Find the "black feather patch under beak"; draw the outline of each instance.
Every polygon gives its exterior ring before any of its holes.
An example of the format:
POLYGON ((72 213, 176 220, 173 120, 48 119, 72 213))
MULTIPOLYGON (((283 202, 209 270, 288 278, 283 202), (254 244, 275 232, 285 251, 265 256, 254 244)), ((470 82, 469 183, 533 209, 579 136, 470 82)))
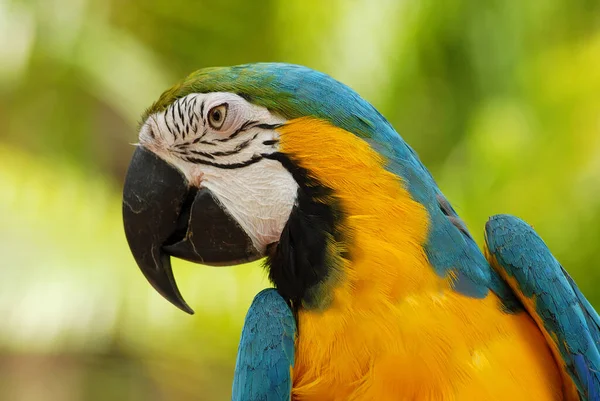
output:
POLYGON ((170 255, 194 262, 210 265, 229 265, 258 259, 261 255, 254 247, 247 234, 229 214, 208 189, 191 187, 183 174, 176 168, 143 147, 138 147, 135 151, 126 176, 123 194, 123 217, 125 232, 130 249, 139 267, 152 286, 164 297, 185 312, 192 314, 193 310, 186 303, 178 290, 172 271, 170 255))

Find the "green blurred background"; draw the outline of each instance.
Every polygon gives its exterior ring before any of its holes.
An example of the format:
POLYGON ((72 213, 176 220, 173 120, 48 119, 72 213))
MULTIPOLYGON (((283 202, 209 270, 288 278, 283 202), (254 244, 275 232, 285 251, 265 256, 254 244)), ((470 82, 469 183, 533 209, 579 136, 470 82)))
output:
POLYGON ((147 0, 0 0, 0 273, 0 399, 13 401, 146 400, 155 401, 228 400, 237 345, 245 312, 253 296, 268 283, 259 265, 215 269, 176 262, 175 269, 182 292, 197 314, 193 318, 172 307, 149 287, 130 256, 121 226, 120 199, 123 176, 133 149, 139 116, 162 91, 196 68, 259 61, 283 61, 303 64, 328 73, 347 83, 375 105, 418 152, 480 242, 487 217, 498 212, 520 215, 534 225, 595 305, 600 306, 598 252, 600 241, 600 3, 596 0, 481 1, 383 0, 326 1, 310 0, 225 1, 147 0))

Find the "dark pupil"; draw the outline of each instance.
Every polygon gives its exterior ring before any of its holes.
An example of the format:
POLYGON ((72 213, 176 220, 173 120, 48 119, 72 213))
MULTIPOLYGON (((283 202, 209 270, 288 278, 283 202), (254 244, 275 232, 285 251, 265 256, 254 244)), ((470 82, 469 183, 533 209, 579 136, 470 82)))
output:
POLYGON ((215 110, 217 111, 214 111, 213 115, 213 119, 217 122, 219 122, 221 118, 221 114, 219 110, 215 110))

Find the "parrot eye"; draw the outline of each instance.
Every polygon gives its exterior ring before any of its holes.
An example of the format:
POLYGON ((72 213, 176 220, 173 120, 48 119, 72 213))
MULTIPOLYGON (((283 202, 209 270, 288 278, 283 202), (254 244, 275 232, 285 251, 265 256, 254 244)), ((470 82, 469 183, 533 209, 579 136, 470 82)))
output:
POLYGON ((228 105, 229 104, 225 103, 218 106, 211 108, 208 112, 208 122, 212 129, 218 130, 222 127, 226 118, 228 109, 228 105))

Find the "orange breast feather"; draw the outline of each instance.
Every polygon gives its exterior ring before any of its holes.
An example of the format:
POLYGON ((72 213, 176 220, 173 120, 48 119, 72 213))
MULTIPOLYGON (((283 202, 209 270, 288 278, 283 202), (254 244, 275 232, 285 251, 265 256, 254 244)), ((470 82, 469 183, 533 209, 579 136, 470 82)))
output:
POLYGON ((346 229, 352 232, 351 260, 343 260, 343 276, 333 288, 333 302, 322 310, 300 310, 298 317, 298 335, 292 400, 361 400, 563 400, 561 376, 545 339, 527 313, 507 314, 500 310, 498 298, 491 292, 485 299, 474 299, 454 292, 449 285, 450 278, 440 278, 430 266, 423 249, 428 230, 428 217, 425 208, 411 198, 398 177, 384 169, 384 160, 361 139, 327 123, 303 117, 280 127, 282 150, 300 161, 310 161, 303 166, 325 185, 333 189, 347 215, 346 229))

